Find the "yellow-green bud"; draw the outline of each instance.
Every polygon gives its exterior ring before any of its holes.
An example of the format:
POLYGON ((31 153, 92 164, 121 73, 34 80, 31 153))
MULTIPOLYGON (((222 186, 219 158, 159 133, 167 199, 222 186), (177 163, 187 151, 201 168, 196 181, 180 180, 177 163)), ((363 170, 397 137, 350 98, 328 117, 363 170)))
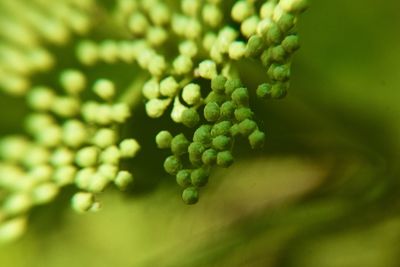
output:
POLYGON ((182 169, 182 164, 178 157, 174 156, 169 156, 164 162, 164 167, 165 171, 171 175, 175 175, 179 172, 178 171, 182 169))
POLYGON ((179 156, 186 153, 189 145, 189 141, 187 139, 183 134, 179 134, 172 139, 171 144, 171 150, 173 154, 179 156))
POLYGON ((233 164, 234 159, 233 158, 232 153, 229 151, 222 151, 217 154, 217 165, 223 167, 228 167, 233 164))
POLYGON ((173 138, 170 132, 169 132, 165 130, 164 131, 160 131, 156 136, 155 140, 158 148, 163 149, 170 148, 172 139, 173 138))
POLYGON ((182 201, 183 199, 184 203, 189 204, 189 205, 194 204, 198 202, 199 195, 198 193, 198 189, 194 187, 189 187, 185 189, 184 189, 182 193, 182 201))
POLYGON ((220 116, 220 109, 219 105, 215 102, 211 102, 207 104, 204 109, 204 116, 207 121, 213 122, 218 120, 220 116))
POLYGON ((190 178, 191 174, 190 170, 184 169, 185 170, 180 170, 176 175, 176 181, 179 186, 183 187, 187 187, 191 185, 191 180, 190 178))
POLYGON ((194 186, 199 187, 201 187, 207 184, 209 175, 209 171, 206 168, 202 167, 197 169, 196 169, 191 172, 191 182, 194 186))

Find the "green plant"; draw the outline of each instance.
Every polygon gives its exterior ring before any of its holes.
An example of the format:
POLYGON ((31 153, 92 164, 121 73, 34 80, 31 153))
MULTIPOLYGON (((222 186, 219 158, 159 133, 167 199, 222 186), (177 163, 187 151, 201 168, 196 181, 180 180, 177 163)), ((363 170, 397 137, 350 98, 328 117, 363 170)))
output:
POLYGON ((307 7, 306 0, 232 1, 196 1, 120 0, 114 5, 87 0, 83 1, 68 0, 49 3, 45 0, 27 1, 2 1, 5 16, 0 21, 1 32, 6 38, 0 49, 4 59, 0 64, 0 87, 6 93, 25 99, 30 110, 24 124, 27 134, 2 137, 0 148, 0 197, 2 204, 0 211, 0 239, 13 239, 23 232, 26 216, 32 207, 50 202, 56 197, 60 189, 67 185, 74 185, 79 189, 72 198, 72 207, 79 212, 99 210, 97 196, 109 184, 113 183, 123 190, 134 180, 132 174, 123 168, 123 160, 134 157, 140 149, 140 140, 119 137, 121 127, 131 122, 130 112, 145 99, 145 108, 149 118, 158 118, 168 113, 172 120, 169 129, 162 129, 154 138, 159 149, 170 149, 171 154, 165 158, 164 168, 167 173, 176 176, 176 182, 183 188, 182 200, 189 205, 198 201, 200 187, 205 186, 213 166, 228 167, 234 162, 232 150, 237 138, 247 138, 251 148, 262 147, 265 136, 264 129, 257 124, 251 104, 253 93, 260 99, 280 99, 285 96, 289 85, 291 56, 300 47, 295 27, 298 17, 307 7), (240 77, 240 66, 245 64, 265 68, 266 80, 256 88, 247 88, 240 77), (104 73, 106 65, 114 66, 104 73), (181 132, 179 124, 188 129, 181 132), (62 58, 61 53, 70 53, 62 58))

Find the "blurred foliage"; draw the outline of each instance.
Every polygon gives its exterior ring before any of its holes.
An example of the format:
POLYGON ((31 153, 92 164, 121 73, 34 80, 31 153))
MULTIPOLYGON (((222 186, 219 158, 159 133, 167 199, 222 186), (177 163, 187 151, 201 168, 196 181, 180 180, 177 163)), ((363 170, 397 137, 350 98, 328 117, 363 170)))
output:
MULTIPOLYGON (((219 170, 214 173, 201 201, 195 206, 183 205, 173 181, 162 171, 162 155, 156 154, 156 148, 152 138, 163 121, 146 120, 143 106, 136 110, 134 125, 125 131, 143 141, 143 153, 130 164, 139 183, 126 195, 110 190, 103 195, 104 210, 97 214, 78 215, 66 208, 70 193, 67 188, 58 202, 35 210, 31 219, 32 228, 19 242, 0 248, 0 266, 18 267, 73 266, 191 266, 250 266, 321 267, 394 267, 400 264, 400 204, 399 197, 400 106, 397 102, 400 98, 400 35, 398 35, 400 2, 393 0, 314 1, 298 26, 303 46, 295 58, 290 95, 284 101, 260 103, 256 108, 269 134, 265 148, 258 153, 242 148, 240 162, 227 170, 219 170)), ((1 133, 12 132, 19 127, 19 122, 24 113, 20 104, 1 97, 2 122, 1 133)), ((242 67, 242 77, 248 84, 257 84, 264 73, 242 67)))

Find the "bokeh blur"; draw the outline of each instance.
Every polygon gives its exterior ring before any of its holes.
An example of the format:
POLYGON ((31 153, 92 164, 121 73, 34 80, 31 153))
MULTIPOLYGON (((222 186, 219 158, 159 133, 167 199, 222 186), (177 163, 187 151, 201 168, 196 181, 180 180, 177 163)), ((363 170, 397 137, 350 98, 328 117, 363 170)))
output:
MULTIPOLYGON (((143 142, 141 154, 129 163, 136 180, 136 186, 124 194, 110 187, 101 197, 103 208, 99 213, 77 214, 69 208, 70 189, 66 188, 54 203, 36 208, 31 214, 28 232, 14 243, 3 245, 0 249, 0 267, 65 267, 70 266, 123 267, 166 266, 187 267, 245 267, 400 267, 400 137, 400 21, 399 16, 400 2, 396 0, 337 0, 333 1, 312 1, 309 9, 301 17, 298 28, 302 46, 294 59, 290 92, 285 100, 254 103, 258 117, 267 133, 267 143, 261 151, 254 151, 243 145, 236 151, 237 161, 231 168, 214 170, 209 185, 203 190, 199 203, 190 207, 183 204, 173 177, 167 176, 162 167, 164 154, 156 148, 152 138, 162 125, 168 126, 168 119, 154 120, 147 119, 142 104, 136 108, 132 124, 123 131, 143 142)), ((27 111, 23 101, 0 94, 0 135, 22 131, 21 122, 27 111)), ((257 85, 263 78, 263 71, 250 69, 244 64, 241 68, 241 76, 249 87, 257 85)), ((115 70, 100 67, 92 72, 121 74, 121 83, 125 82, 127 65, 115 70)), ((55 50, 68 66, 68 46, 55 50)), ((40 75, 37 79, 53 80, 52 72, 40 75)))

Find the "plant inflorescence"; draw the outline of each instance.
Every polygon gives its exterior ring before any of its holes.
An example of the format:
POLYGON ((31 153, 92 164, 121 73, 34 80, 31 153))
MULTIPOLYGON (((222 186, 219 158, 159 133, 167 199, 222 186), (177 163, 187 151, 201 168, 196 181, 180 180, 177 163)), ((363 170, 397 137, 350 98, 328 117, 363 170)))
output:
POLYGON ((250 103, 252 89, 260 99, 280 99, 286 95, 289 85, 291 56, 300 47, 295 27, 300 13, 307 8, 307 0, 241 0, 237 1, 203 0, 162 1, 158 0, 117 0, 111 7, 91 0, 27 1, 2 1, 4 16, 0 17, 0 33, 5 41, 0 44, 0 87, 4 93, 24 99, 30 111, 24 123, 25 134, 2 137, 0 144, 0 239, 11 239, 22 233, 28 212, 32 207, 53 201, 63 186, 74 185, 78 190, 71 198, 72 207, 79 212, 98 210, 97 196, 110 182, 124 190, 133 180, 133 175, 122 167, 121 160, 134 157, 140 148, 139 142, 132 138, 120 138, 120 127, 129 122, 132 108, 140 103, 139 99, 144 96, 147 115, 151 118, 159 118, 168 113, 172 121, 170 129, 162 129, 154 138, 158 148, 171 151, 164 160, 164 168, 167 173, 176 177, 176 183, 182 187, 182 200, 188 204, 197 203, 199 196, 199 188, 206 185, 213 166, 228 167, 235 161, 232 152, 236 138, 246 138, 252 148, 262 148, 265 136, 264 129, 257 124, 250 103), (248 88, 240 78, 240 71, 236 66, 244 61, 264 67, 266 80, 256 88, 248 88), (128 67, 131 78, 128 85, 120 85, 118 71, 106 77, 96 74, 96 69, 106 65, 119 67, 121 63, 128 67), (53 47, 61 47, 71 50, 76 64, 65 66, 59 61, 53 47), (34 78, 47 73, 56 76, 56 82, 45 83, 46 79, 37 82, 34 78), (176 132, 175 123, 188 127, 187 133, 176 132))

